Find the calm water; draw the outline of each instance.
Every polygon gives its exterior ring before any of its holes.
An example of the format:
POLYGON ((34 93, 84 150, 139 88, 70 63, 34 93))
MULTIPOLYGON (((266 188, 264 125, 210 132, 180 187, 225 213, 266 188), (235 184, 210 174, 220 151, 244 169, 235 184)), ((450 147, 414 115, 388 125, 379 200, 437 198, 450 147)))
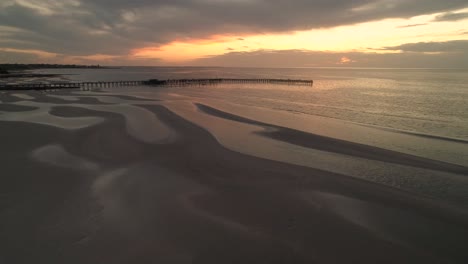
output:
POLYGON ((178 89, 179 93, 206 98, 223 99, 234 103, 327 117, 363 124, 428 135, 468 140, 468 70, 428 69, 349 69, 327 68, 266 69, 254 68, 210 68, 188 67, 128 67, 117 69, 81 69, 41 70, 41 72, 66 74, 64 78, 75 81, 143 80, 153 78, 165 79, 176 78, 281 78, 311 79, 315 80, 314 87, 270 85, 220 85, 212 87, 186 87, 178 89))

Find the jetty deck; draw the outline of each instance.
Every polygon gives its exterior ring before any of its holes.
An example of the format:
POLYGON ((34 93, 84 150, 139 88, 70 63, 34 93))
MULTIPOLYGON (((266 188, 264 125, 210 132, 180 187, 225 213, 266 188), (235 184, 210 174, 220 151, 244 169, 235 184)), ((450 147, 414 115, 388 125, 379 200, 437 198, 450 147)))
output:
POLYGON ((73 82, 51 83, 34 83, 12 84, 0 84, 0 90, 46 90, 69 89, 81 89, 106 88, 114 87, 137 86, 175 86, 198 85, 212 85, 224 83, 237 84, 271 84, 294 85, 302 85, 313 86, 313 80, 276 79, 239 79, 217 78, 213 78, 211 79, 171 79, 165 80, 153 79, 141 81, 120 81, 98 82, 73 82))

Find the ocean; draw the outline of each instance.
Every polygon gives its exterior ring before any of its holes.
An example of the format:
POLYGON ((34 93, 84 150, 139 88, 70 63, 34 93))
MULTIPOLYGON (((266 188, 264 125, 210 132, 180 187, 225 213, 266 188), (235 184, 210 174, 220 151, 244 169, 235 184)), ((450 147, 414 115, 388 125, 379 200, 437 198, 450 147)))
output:
POLYGON ((102 81, 164 79, 193 78, 274 78, 307 79, 315 80, 313 87, 301 87, 274 85, 262 86, 236 85, 223 85, 210 90, 203 87, 184 87, 184 93, 205 98, 218 98, 239 104, 332 118, 367 125, 431 136, 468 141, 468 71, 464 69, 383 69, 365 68, 242 68, 158 67, 124 67, 115 69, 62 69, 42 70, 38 72, 64 74, 65 79, 73 81, 102 81))

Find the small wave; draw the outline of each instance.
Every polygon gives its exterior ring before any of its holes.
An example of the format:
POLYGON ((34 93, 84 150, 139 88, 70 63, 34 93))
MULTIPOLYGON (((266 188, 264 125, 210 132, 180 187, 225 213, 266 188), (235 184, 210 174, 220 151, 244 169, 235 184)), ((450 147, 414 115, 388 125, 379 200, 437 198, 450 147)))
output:
POLYGON ((377 128, 378 129, 393 132, 415 136, 427 138, 440 140, 453 142, 465 144, 468 144, 468 140, 459 138, 450 137, 438 135, 421 133, 420 132, 412 131, 405 130, 392 128, 374 125, 358 123, 355 123, 355 124, 367 127, 377 128))

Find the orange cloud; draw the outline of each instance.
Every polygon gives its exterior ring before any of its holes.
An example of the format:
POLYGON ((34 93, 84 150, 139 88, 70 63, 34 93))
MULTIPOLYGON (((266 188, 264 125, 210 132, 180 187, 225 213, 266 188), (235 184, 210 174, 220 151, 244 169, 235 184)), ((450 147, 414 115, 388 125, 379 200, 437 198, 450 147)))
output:
POLYGON ((356 61, 349 58, 345 56, 343 56, 337 64, 348 64, 353 62, 357 62, 356 61))
POLYGON ((344 64, 347 63, 352 62, 350 61, 352 60, 347 57, 342 57, 340 61, 340 63, 344 64))
POLYGON ((242 40, 237 37, 220 35, 216 35, 206 39, 192 39, 178 40, 162 46, 150 47, 145 47, 132 50, 130 54, 136 58, 157 58, 169 62, 176 62, 174 63, 184 62, 200 58, 205 56, 220 55, 225 53, 227 49, 233 49, 241 51, 246 51, 249 49, 242 40))

